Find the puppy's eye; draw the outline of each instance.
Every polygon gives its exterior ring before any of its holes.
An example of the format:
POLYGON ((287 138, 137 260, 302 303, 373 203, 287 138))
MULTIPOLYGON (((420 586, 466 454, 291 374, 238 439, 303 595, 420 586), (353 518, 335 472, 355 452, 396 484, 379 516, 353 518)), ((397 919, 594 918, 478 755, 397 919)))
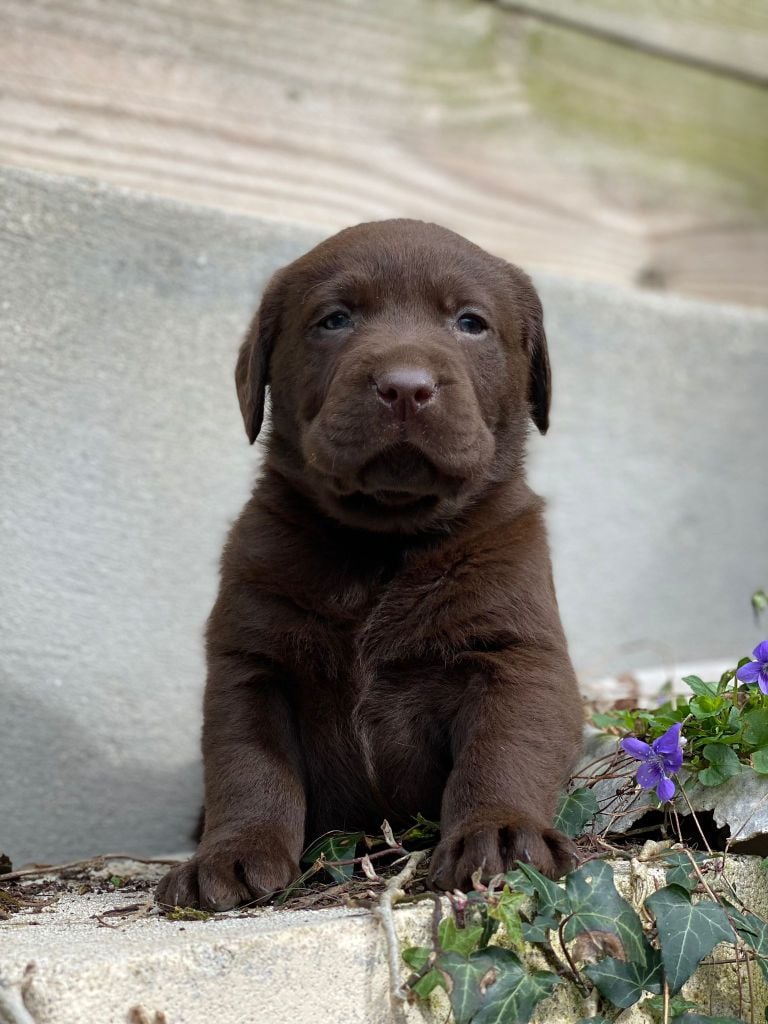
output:
POLYGON ((320 321, 318 325, 321 329, 331 331, 338 331, 350 326, 352 322, 351 317, 344 311, 339 310, 333 312, 320 321))
POLYGON ((457 326, 462 333, 477 335, 484 333, 488 328, 487 324, 480 316, 473 314, 463 314, 457 321, 457 326))

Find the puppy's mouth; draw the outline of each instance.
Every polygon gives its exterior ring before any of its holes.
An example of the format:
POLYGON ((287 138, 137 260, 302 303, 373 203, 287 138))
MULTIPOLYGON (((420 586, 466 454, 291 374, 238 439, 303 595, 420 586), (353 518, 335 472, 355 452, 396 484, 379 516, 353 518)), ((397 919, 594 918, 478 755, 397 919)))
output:
POLYGON ((370 493, 357 491, 339 497, 339 503, 346 512, 377 517, 386 517, 393 514, 400 516, 419 516, 432 510, 440 499, 437 494, 416 496, 407 492, 381 491, 370 493))
POLYGON ((388 447, 371 458, 347 481, 335 480, 337 495, 342 500, 363 501, 402 511, 410 506, 434 504, 442 497, 455 495, 461 484, 459 479, 447 475, 439 470, 426 454, 410 443, 399 443, 388 447))
POLYGON ((344 521, 383 530, 414 528, 429 523, 445 504, 458 496, 465 482, 463 478, 451 476, 437 467, 427 454, 411 443, 399 442, 384 449, 369 459, 353 473, 344 478, 334 477, 326 478, 324 489, 336 512, 344 521))

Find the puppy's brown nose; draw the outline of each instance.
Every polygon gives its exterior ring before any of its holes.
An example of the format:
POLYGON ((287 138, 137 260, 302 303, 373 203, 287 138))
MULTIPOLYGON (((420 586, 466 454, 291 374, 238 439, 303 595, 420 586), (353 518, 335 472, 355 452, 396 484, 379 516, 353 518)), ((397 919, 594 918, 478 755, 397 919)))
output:
POLYGON ((416 367, 402 367, 387 371, 378 376, 375 382, 377 394, 381 402, 388 406, 400 421, 404 421, 416 415, 434 398, 436 391, 436 384, 429 371, 416 367))

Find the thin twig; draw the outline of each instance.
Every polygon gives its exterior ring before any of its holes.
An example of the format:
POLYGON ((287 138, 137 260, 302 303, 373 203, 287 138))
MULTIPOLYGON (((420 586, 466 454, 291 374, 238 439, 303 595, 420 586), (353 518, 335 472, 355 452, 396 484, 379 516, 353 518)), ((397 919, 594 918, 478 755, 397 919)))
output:
POLYGON ((427 851, 416 851, 411 853, 405 866, 399 874, 388 880, 374 913, 381 922, 386 937, 390 979, 390 996, 395 1019, 404 1020, 402 1005, 407 1000, 408 996, 401 982, 400 948, 395 926, 393 908, 405 895, 405 888, 413 879, 419 864, 427 855, 427 851))
POLYGON ((575 983, 585 998, 590 992, 589 991, 582 980, 569 951, 564 936, 564 928, 573 915, 572 914, 561 918, 558 927, 558 936, 560 944, 567 961, 575 983))
POLYGON ((56 873, 73 868, 91 868, 99 871, 98 862, 111 860, 128 861, 150 865, 155 864, 159 865, 176 864, 180 863, 180 858, 143 858, 126 854, 105 854, 82 860, 53 865, 37 865, 31 868, 0 874, 0 884, 22 878, 56 873))
POLYGON ((664 979, 663 996, 663 1024, 669 1024, 670 1014, 670 1002, 669 985, 667 979, 664 979))
POLYGON ((680 791, 683 796, 693 818, 697 829, 704 843, 706 849, 710 856, 714 856, 713 852, 707 839, 702 829, 697 816, 685 790, 683 782, 678 779, 680 791))

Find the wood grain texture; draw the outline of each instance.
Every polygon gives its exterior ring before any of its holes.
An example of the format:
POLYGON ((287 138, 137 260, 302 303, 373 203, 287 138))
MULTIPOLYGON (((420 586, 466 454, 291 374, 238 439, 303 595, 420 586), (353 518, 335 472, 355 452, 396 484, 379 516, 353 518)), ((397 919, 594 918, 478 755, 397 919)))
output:
POLYGON ((0 160, 5 164, 80 174, 193 201, 333 228, 363 220, 404 214, 442 222, 529 269, 663 288, 726 301, 768 304, 768 221, 759 180, 765 157, 759 135, 768 122, 765 92, 746 83, 716 80, 699 69, 674 69, 643 53, 628 59, 607 41, 591 40, 588 51, 578 34, 472 0, 378 3, 348 0, 0 0, 0 160))
POLYGON ((644 0, 640 3, 629 0, 499 0, 500 5, 514 12, 536 14, 560 24, 578 27, 638 48, 644 48, 723 73, 764 83, 768 82, 768 4, 763 0, 644 0))

